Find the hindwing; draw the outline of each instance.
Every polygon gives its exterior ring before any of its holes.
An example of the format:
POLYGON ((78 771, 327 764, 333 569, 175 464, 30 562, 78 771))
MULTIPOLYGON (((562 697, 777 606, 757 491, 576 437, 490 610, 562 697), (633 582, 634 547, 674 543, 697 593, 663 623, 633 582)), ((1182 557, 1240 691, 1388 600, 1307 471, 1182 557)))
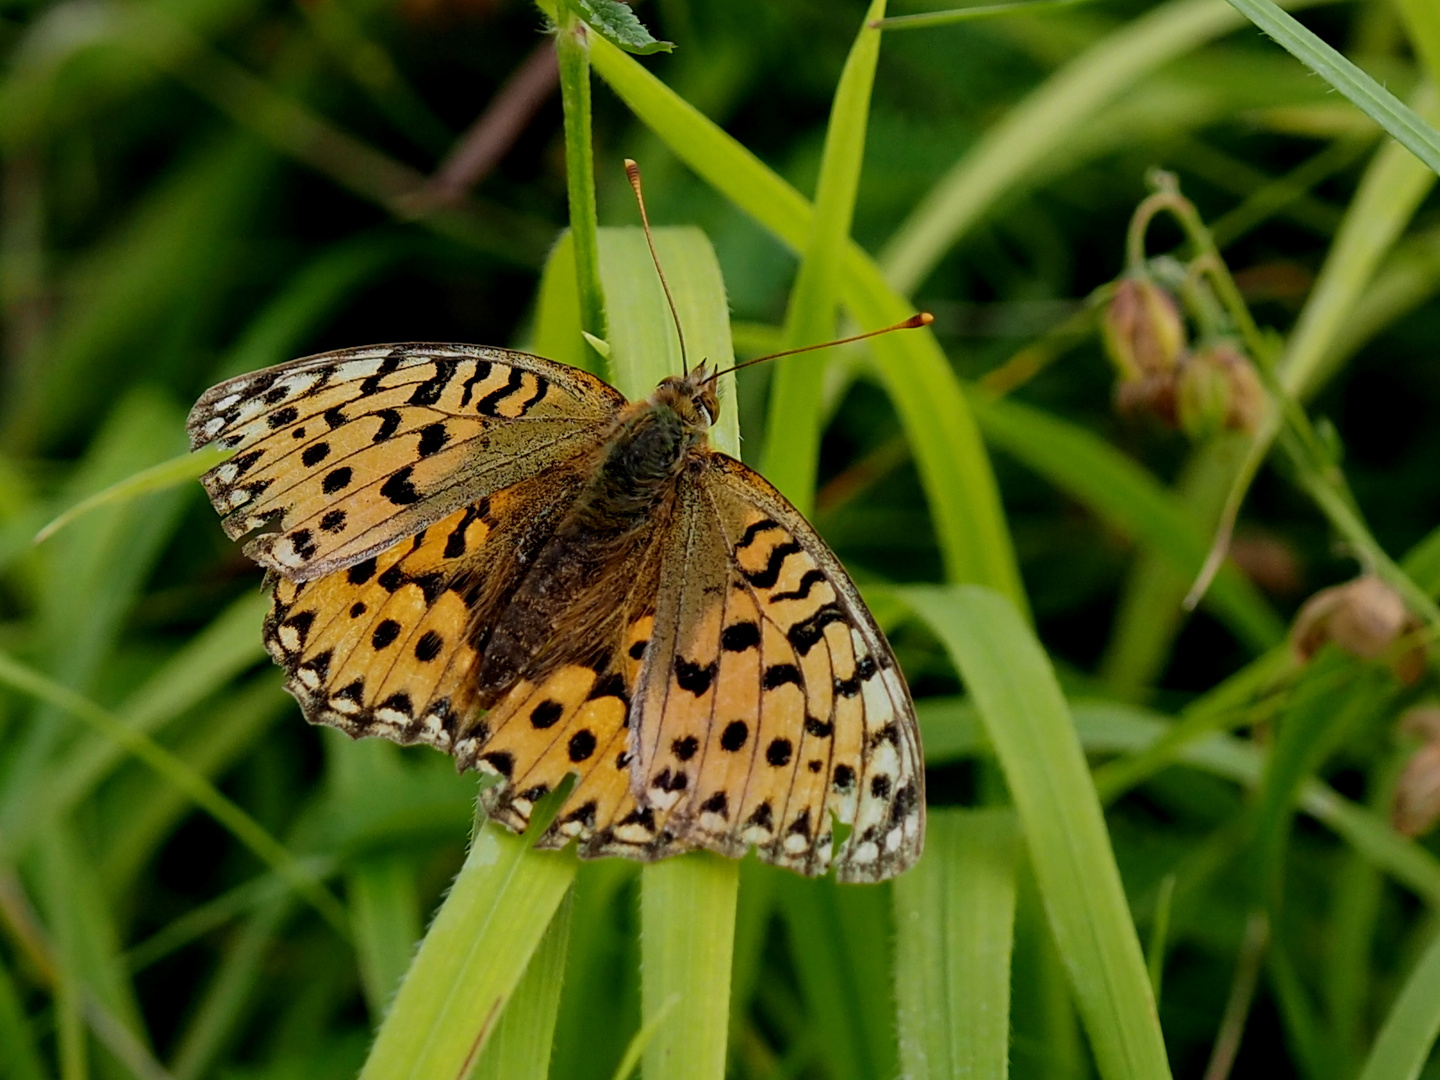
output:
POLYGON ((639 802, 664 818, 657 827, 680 845, 707 847, 734 856, 753 846, 762 858, 814 876, 831 863, 835 821, 850 828, 833 857, 840 881, 882 880, 900 872, 918 859, 924 832, 923 764, 912 702, 888 645, 835 556, 793 506, 759 475, 734 459, 712 453, 707 467, 689 474, 666 544, 654 628, 632 709, 632 746, 639 802))

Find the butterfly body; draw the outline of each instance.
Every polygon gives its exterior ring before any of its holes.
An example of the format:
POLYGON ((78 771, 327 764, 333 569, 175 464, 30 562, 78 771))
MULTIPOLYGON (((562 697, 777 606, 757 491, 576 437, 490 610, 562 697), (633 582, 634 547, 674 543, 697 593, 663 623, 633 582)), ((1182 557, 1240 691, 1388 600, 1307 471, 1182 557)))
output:
POLYGON ((482 795, 492 817, 523 829, 536 802, 572 772, 580 778, 540 845, 651 859, 701 846, 738 856, 753 846, 762 857, 811 875, 834 863, 842 880, 877 880, 897 873, 918 858, 923 836, 923 775, 913 708, 888 646, 835 558, 785 498, 744 464, 709 447, 708 431, 719 411, 714 382, 704 369, 664 380, 647 400, 633 403, 588 374, 526 354, 471 346, 412 344, 328 353, 222 383, 205 394, 190 415, 191 441, 233 447, 236 455, 206 476, 206 486, 232 537, 262 529, 245 550, 273 572, 275 601, 265 639, 309 719, 360 735, 428 743, 501 780, 482 795), (850 837, 835 844, 834 821, 850 826, 850 837))

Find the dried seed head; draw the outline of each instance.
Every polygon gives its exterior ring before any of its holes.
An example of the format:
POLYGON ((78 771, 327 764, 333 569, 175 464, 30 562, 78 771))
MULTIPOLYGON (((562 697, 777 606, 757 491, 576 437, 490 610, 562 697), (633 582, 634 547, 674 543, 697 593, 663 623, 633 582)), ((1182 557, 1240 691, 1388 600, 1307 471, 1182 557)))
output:
MULTIPOLYGON (((1301 662, 1308 660, 1325 642, 1330 641, 1343 650, 1362 659, 1375 659, 1386 653, 1406 634, 1419 627, 1419 623, 1408 610, 1399 594, 1390 586, 1373 575, 1367 575, 1344 584, 1323 590, 1307 601, 1298 614, 1291 635, 1292 645, 1301 662)), ((1394 660, 1392 669, 1402 681, 1413 682, 1424 672, 1423 650, 1417 645, 1394 660)))

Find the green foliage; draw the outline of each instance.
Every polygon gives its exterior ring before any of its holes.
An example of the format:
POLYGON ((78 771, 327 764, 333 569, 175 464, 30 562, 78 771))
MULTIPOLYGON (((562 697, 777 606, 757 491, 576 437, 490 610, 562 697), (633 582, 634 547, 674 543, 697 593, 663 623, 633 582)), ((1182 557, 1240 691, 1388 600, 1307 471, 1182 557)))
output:
POLYGON ((1397 833, 1389 809, 1423 757, 1394 731, 1403 711, 1434 702, 1440 561, 1435 200, 1440 22, 1428 0, 1282 5, 1265 0, 764 3, 661 0, 638 11, 680 47, 659 40, 618 0, 542 1, 555 43, 530 5, 232 0, 116 5, 42 0, 8 7, 0 36, 0 931, 0 1075, 24 1078, 390 1076, 775 1078, 1274 1075, 1323 1080, 1434 1077, 1440 1016, 1440 862, 1433 839, 1397 833), (930 837, 922 863, 894 884, 852 888, 699 853, 647 868, 550 853, 474 817, 476 782, 436 754, 306 729, 262 649, 260 576, 222 536, 193 478, 216 457, 183 455, 183 410, 213 380, 323 349, 387 339, 514 343, 603 374, 633 398, 681 367, 681 349, 620 162, 638 158, 689 361, 717 365, 934 310, 935 326, 746 370, 724 380, 717 445, 760 465, 803 506, 865 588, 915 689, 927 754, 930 837), (1258 427, 1196 441, 1115 411, 1096 316, 1128 260, 1180 295, 1196 332, 1242 341, 1276 404, 1258 427), (1329 645, 1302 664, 1284 638, 1305 594, 1374 571, 1409 602, 1406 634, 1368 661, 1329 645), (1180 603, 1234 521, 1240 539, 1193 613, 1180 603), (1142 201, 1155 227, 1125 232, 1142 201))

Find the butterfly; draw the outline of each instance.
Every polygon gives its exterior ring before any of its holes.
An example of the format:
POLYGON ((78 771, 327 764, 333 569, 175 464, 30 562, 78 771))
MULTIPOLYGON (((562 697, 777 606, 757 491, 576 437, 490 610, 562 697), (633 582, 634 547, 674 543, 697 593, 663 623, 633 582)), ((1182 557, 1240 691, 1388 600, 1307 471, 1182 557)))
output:
POLYGON ((480 795, 489 816, 516 831, 526 829, 536 803, 574 773, 578 781, 536 846, 651 860, 700 847, 737 858, 753 848, 762 859, 814 876, 833 866, 840 881, 881 881, 913 865, 922 849, 925 822, 923 761, 912 701, 890 648, 840 563, 800 513, 756 471, 707 445, 707 433, 720 408, 708 366, 664 379, 647 400, 634 402, 588 372, 525 353, 472 345, 410 343, 347 349, 304 358, 222 382, 202 395, 187 419, 192 448, 214 443, 234 454, 201 479, 228 535, 267 570, 274 597, 263 638, 309 721, 360 735, 431 745, 498 780, 480 795))

